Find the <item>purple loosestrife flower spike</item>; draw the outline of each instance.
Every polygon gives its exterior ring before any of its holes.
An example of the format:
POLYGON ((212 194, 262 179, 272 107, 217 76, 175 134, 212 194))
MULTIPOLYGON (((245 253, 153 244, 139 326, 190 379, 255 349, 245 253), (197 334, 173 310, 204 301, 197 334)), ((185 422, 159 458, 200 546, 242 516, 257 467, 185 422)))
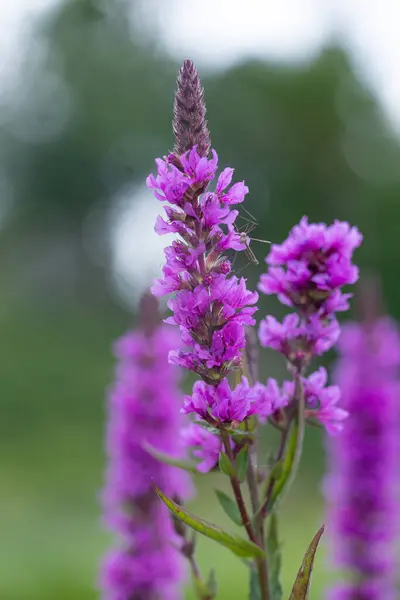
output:
POLYGON ((141 329, 129 332, 117 342, 115 349, 118 360, 115 383, 109 396, 109 420, 107 434, 107 450, 109 461, 103 497, 104 515, 107 526, 119 535, 120 541, 119 548, 109 553, 104 562, 101 575, 101 585, 104 600, 174 600, 180 597, 180 587, 184 574, 181 554, 172 544, 179 542, 167 509, 157 498, 152 485, 152 478, 170 496, 180 500, 188 496, 190 482, 184 472, 165 465, 150 456, 142 446, 145 441, 165 452, 177 455, 179 451, 179 434, 180 422, 177 407, 179 400, 178 382, 179 370, 167 363, 168 352, 178 344, 176 333, 166 326, 158 324, 157 301, 148 294, 141 303, 141 329))
MULTIPOLYGON (((165 321, 179 326, 186 350, 178 349, 169 353, 170 362, 189 369, 198 374, 204 381, 196 383, 192 397, 186 397, 183 412, 194 412, 202 418, 222 422, 241 421, 261 407, 259 401, 251 391, 245 377, 237 389, 231 390, 225 379, 230 372, 241 368, 242 350, 245 346, 245 327, 255 325, 254 316, 258 294, 246 289, 246 280, 231 274, 231 264, 224 254, 228 250, 245 250, 248 242, 233 226, 239 212, 230 206, 244 202, 248 189, 242 181, 231 185, 234 169, 226 168, 220 173, 213 191, 208 191, 208 186, 215 176, 218 164, 218 155, 213 149, 211 160, 203 155, 203 150, 196 145, 179 156, 174 155, 156 160, 158 176, 148 175, 147 185, 154 190, 155 197, 165 203, 166 220, 158 216, 155 227, 157 234, 174 233, 180 237, 165 249, 166 263, 163 268, 163 277, 153 283, 152 292, 157 296, 173 294, 167 305, 174 314, 165 321)), ((193 73, 191 63, 184 64, 179 81, 184 81, 187 73, 193 73)), ((201 112, 195 117, 204 122, 204 107, 193 103, 191 110, 201 112)), ((181 98, 182 94, 178 84, 177 98, 181 98)), ((196 121, 194 116, 189 122, 191 128, 196 121)), ((181 106, 177 99, 176 106, 181 106)))
POLYGON ((400 393, 398 370, 400 363, 400 337, 396 325, 388 318, 380 318, 360 325, 355 323, 346 325, 339 343, 340 357, 336 371, 336 380, 342 391, 342 402, 349 415, 341 436, 327 439, 328 461, 328 474, 325 479, 324 490, 328 508, 327 522, 330 528, 332 544, 332 561, 335 566, 349 570, 351 574, 350 582, 333 588, 328 596, 334 600, 393 600, 397 597, 395 581, 397 573, 394 544, 399 531, 399 506, 397 482, 400 470, 398 436, 398 409, 400 393))
MULTIPOLYGON (((271 315, 260 322, 259 335, 261 346, 272 348, 284 355, 289 363, 291 369, 303 375, 306 368, 315 356, 320 356, 334 346, 340 336, 340 327, 334 313, 347 310, 350 294, 341 292, 344 285, 354 283, 358 278, 358 269, 352 262, 353 251, 361 244, 362 237, 358 230, 345 222, 335 221, 333 225, 310 224, 305 216, 299 224, 294 227, 285 241, 279 245, 273 245, 266 261, 269 267, 267 273, 261 276, 259 289, 266 294, 275 294, 282 303, 293 308, 298 312, 286 315, 281 323, 271 315)), ((341 395, 337 386, 326 386, 327 374, 323 368, 303 380, 306 408, 306 417, 315 418, 325 425, 330 434, 338 433, 347 414, 338 404, 341 395)), ((286 381, 279 393, 281 405, 289 404, 294 392, 294 384, 286 381)), ((274 391, 279 390, 278 384, 274 382, 274 391)))
POLYGON ((352 262, 353 251, 361 244, 362 237, 358 230, 347 223, 336 221, 330 227, 323 224, 310 224, 304 216, 299 225, 294 227, 285 241, 280 245, 273 245, 265 261, 269 266, 268 272, 261 276, 259 288, 264 294, 275 294, 282 303, 296 309, 300 315, 291 314, 284 318, 282 325, 272 317, 267 317, 260 325, 260 342, 265 347, 271 347, 282 353, 294 364, 301 368, 307 365, 313 356, 323 354, 335 344, 340 334, 340 329, 335 317, 335 312, 347 310, 350 294, 343 294, 342 286, 356 282, 358 278, 358 269, 352 262))
POLYGON ((211 147, 210 134, 207 127, 207 122, 205 118, 206 112, 206 108, 204 100, 204 90, 201 85, 197 70, 193 62, 186 59, 179 72, 177 80, 177 88, 174 101, 174 107, 173 130, 176 140, 175 149, 175 153, 178 157, 192 148, 196 145, 198 154, 202 157, 208 157, 211 147))

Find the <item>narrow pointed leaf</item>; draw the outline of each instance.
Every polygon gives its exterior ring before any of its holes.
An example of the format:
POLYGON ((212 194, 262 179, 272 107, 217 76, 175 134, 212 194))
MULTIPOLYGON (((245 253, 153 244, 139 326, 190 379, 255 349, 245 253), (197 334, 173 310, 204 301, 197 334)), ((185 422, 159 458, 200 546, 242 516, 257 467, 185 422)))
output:
POLYGON ((211 569, 209 575, 207 582, 207 586, 213 598, 216 596, 218 588, 214 569, 211 569))
POLYGON ((322 526, 314 537, 305 555, 301 566, 296 578, 289 600, 308 600, 311 577, 316 551, 320 540, 324 531, 324 526, 322 526))
POLYGON ((276 513, 272 513, 268 522, 267 543, 267 551, 269 570, 270 592, 271 600, 281 600, 283 595, 283 589, 280 581, 281 565, 281 554, 278 536, 278 526, 276 513))
POLYGON ((220 452, 219 459, 219 467, 221 471, 221 472, 230 477, 234 477, 235 476, 235 472, 234 467, 226 453, 222 452, 220 452))
POLYGON ((273 467, 270 473, 270 478, 273 479, 278 480, 282 477, 284 470, 284 461, 280 459, 273 467))
POLYGON ((195 422, 195 423, 205 429, 211 433, 212 433, 219 436, 220 434, 220 430, 214 427, 205 421, 201 420, 199 420, 195 422))
POLYGON ((253 558, 265 558, 265 553, 259 546, 250 541, 233 534, 228 533, 221 528, 213 524, 190 513, 169 498, 153 483, 156 493, 174 515, 194 530, 230 549, 233 553, 242 558, 252 557, 253 558))
POLYGON ((209 587, 208 582, 206 584, 203 580, 196 577, 192 577, 194 589, 197 600, 213 600, 215 597, 216 591, 215 591, 209 587))
POLYGON ((154 458, 165 464, 179 468, 192 473, 201 474, 197 469, 199 462, 197 461, 180 459, 172 456, 159 450, 147 442, 144 442, 142 445, 145 450, 154 458))
POLYGON ((245 481, 248 467, 248 460, 249 454, 248 447, 246 444, 239 452, 235 460, 235 465, 237 477, 241 483, 245 481))
POLYGON ((227 515, 234 523, 238 525, 243 525, 239 509, 235 501, 224 492, 220 490, 215 490, 218 499, 220 504, 224 511, 227 515))

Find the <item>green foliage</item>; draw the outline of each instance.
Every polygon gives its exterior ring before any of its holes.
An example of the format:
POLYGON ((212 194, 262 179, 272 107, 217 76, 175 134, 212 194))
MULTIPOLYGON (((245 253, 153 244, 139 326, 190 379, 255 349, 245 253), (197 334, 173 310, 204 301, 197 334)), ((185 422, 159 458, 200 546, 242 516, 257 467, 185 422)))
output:
POLYGON ((222 508, 227 515, 235 524, 239 525, 243 524, 239 509, 235 501, 229 496, 224 492, 220 490, 215 490, 218 500, 222 508))
POLYGON ((196 577, 192 577, 195 594, 197 600, 212 600, 216 597, 217 587, 213 570, 212 572, 211 570, 208 581, 206 582, 196 577))
POLYGON ((235 476, 235 471, 234 466, 229 458, 226 453, 221 451, 219 455, 219 467, 222 473, 223 473, 229 477, 231 477, 235 476))
POLYGON ((235 535, 229 533, 217 526, 188 512, 169 498, 154 484, 156 492, 160 498, 174 515, 194 530, 226 547, 239 557, 246 558, 258 558, 265 557, 263 550, 258 546, 250 541, 235 535))
POLYGON ((143 448, 152 456, 161 462, 181 469, 190 472, 194 474, 202 474, 196 469, 200 461, 194 461, 179 459, 159 450, 147 442, 143 443, 143 448))
POLYGON ((282 559, 280 545, 278 535, 278 519, 276 513, 273 513, 268 520, 268 526, 266 544, 266 549, 268 560, 269 577, 271 600, 281 600, 283 595, 283 591, 281 583, 281 573, 282 559))
POLYGON ((249 572, 249 600, 261 600, 261 593, 258 574, 252 567, 249 572))
POLYGON ((303 561, 296 578, 289 600, 308 600, 312 573, 317 548, 324 531, 324 526, 322 526, 316 534, 313 539, 305 554, 303 561))
POLYGON ((244 445, 241 449, 236 457, 235 462, 235 468, 238 480, 241 482, 245 482, 248 467, 249 455, 249 450, 248 445, 244 445))
POLYGON ((286 494, 290 486, 293 481, 298 469, 302 451, 304 435, 305 420, 304 417, 304 393, 301 393, 298 402, 297 415, 290 425, 285 444, 283 459, 279 461, 272 471, 269 480, 268 485, 273 484, 271 496, 267 508, 267 514, 270 514, 275 507, 277 501, 282 499, 284 494, 286 494))

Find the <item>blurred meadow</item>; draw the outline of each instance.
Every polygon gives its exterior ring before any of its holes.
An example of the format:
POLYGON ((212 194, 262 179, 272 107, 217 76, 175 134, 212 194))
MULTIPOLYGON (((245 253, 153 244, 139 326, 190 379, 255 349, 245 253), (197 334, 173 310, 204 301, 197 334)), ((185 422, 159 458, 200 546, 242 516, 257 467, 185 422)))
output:
MULTIPOLYGON (((98 496, 102 485, 105 461, 103 446, 106 390, 112 381, 114 362, 111 350, 113 341, 135 323, 138 297, 158 273, 163 259, 162 242, 153 232, 153 222, 160 208, 143 183, 157 156, 166 154, 173 144, 171 124, 175 79, 183 54, 171 49, 160 34, 156 3, 115 0, 62 0, 44 5, 26 22, 14 71, 4 77, 0 104, 0 274, 3 283, 0 304, 1 392, 0 451, 0 600, 93 600, 100 596, 95 587, 99 560, 112 539, 101 526, 98 496)), ((339 36, 328 36, 316 51, 299 61, 245 56, 219 68, 198 64, 206 95, 209 125, 221 165, 234 165, 238 180, 245 178, 251 192, 246 206, 258 221, 255 237, 279 242, 305 213, 314 221, 348 220, 364 233, 364 244, 355 257, 363 272, 380 274, 388 312, 399 319, 400 271, 398 260, 400 208, 400 143, 393 124, 383 108, 376 89, 368 82, 360 65, 339 36)), ((324 519, 320 488, 324 465, 322 431, 312 429, 308 434, 299 478, 283 506, 281 532, 284 556, 284 582, 287 595, 307 546, 324 519)), ((221 600, 246 597, 246 569, 232 554, 203 538, 198 542, 201 567, 216 566, 221 600)), ((191 505, 198 515, 227 524, 213 493, 218 475, 199 481, 199 494, 191 505)), ((314 573, 311 600, 320 599, 331 576, 325 573, 325 540, 314 573)), ((254 288, 262 271, 265 245, 252 246, 261 263, 255 268, 240 257, 235 264, 254 288)), ((267 351, 261 354, 260 377, 283 375, 284 363, 267 351)), ((275 301, 261 297, 259 315, 283 313, 275 301)))

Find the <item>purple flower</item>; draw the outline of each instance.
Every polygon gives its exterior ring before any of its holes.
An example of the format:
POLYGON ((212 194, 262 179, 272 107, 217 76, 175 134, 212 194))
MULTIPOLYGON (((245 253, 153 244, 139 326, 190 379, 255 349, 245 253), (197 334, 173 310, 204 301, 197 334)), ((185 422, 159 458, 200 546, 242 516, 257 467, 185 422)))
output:
POLYGON ((158 599, 165 598, 174 600, 180 596, 179 590, 183 574, 180 553, 172 546, 177 539, 167 510, 157 497, 152 486, 152 478, 169 496, 183 498, 188 496, 190 483, 185 473, 161 463, 150 456, 142 444, 147 442, 159 449, 173 455, 180 455, 179 437, 180 421, 177 406, 179 402, 178 379, 178 370, 168 364, 167 358, 169 350, 178 344, 176 333, 164 325, 154 327, 149 330, 130 332, 119 340, 115 349, 119 361, 116 371, 116 381, 110 394, 107 439, 107 450, 109 461, 103 499, 105 521, 112 530, 118 533, 121 540, 120 549, 111 552, 106 558, 101 573, 101 585, 104 600, 158 599))
POLYGON ((398 368, 400 364, 400 338, 396 325, 387 318, 359 325, 353 324, 345 326, 339 344, 341 355, 336 372, 336 380, 342 391, 342 402, 349 415, 340 438, 328 439, 328 451, 329 467, 324 486, 325 497, 328 504, 327 522, 330 527, 334 565, 351 571, 352 577, 350 583, 331 590, 330 599, 367 598, 371 600, 391 600, 397 597, 395 582, 397 573, 394 544, 399 531, 398 522, 399 505, 397 479, 400 471, 398 435, 398 401, 400 389, 398 379, 398 368))
POLYGON ((256 383, 253 389, 253 393, 257 394, 260 398, 259 403, 260 407, 257 412, 258 418, 262 424, 268 417, 280 409, 288 405, 291 399, 291 397, 281 392, 281 391, 277 382, 274 378, 269 378, 265 386, 259 382, 256 383))
POLYGON ((349 223, 336 221, 330 227, 323 224, 310 224, 304 216, 300 223, 293 228, 286 241, 279 245, 273 245, 266 261, 270 267, 268 273, 261 276, 259 289, 266 294, 277 294, 282 303, 298 308, 302 314, 307 316, 316 312, 327 314, 327 303, 330 296, 335 295, 335 306, 346 306, 346 298, 342 298, 339 290, 342 286, 355 283, 358 278, 358 268, 351 262, 353 251, 361 244, 362 236, 356 227, 350 227, 349 223))
MULTIPOLYGON (((338 386, 326 386, 327 380, 327 374, 325 369, 322 367, 306 378, 302 378, 304 394, 305 408, 305 417, 318 420, 324 426, 329 434, 334 435, 342 430, 343 422, 347 417, 348 412, 337 406, 340 399, 340 391, 338 386)), ((276 411, 289 405, 294 398, 295 386, 293 381, 284 381, 281 389, 275 379, 269 378, 266 387, 258 382, 253 389, 253 393, 257 394, 261 407, 257 410, 263 419, 276 411), (268 407, 265 414, 261 411, 268 407)))
POLYGON ((185 413, 195 412, 200 418, 205 419, 210 416, 222 423, 241 422, 253 414, 260 414, 267 417, 269 413, 269 407, 261 386, 250 387, 247 379, 242 376, 242 381, 232 390, 229 385, 227 379, 222 380, 217 386, 209 385, 202 381, 197 381, 194 386, 192 396, 185 396, 184 406, 181 411, 185 413))
POLYGON ((267 316, 260 324, 259 334, 260 340, 262 346, 272 348, 285 355, 290 361, 295 362, 300 359, 308 362, 312 356, 323 354, 335 344, 340 334, 339 324, 335 318, 328 321, 321 320, 319 315, 313 315, 306 319, 301 319, 297 314, 293 313, 284 317, 283 322, 279 322, 272 316, 267 316))
POLYGON ((156 198, 169 203, 165 208, 167 219, 157 218, 156 231, 161 234, 175 232, 181 237, 165 250, 166 263, 163 268, 163 276, 153 284, 152 291, 156 296, 173 293, 167 305, 173 313, 165 322, 180 326, 181 337, 186 347, 171 350, 169 357, 170 362, 193 371, 202 378, 203 383, 194 390, 191 403, 187 401, 186 406, 198 406, 200 395, 208 395, 206 403, 214 417, 224 422, 244 419, 250 411, 248 386, 240 385, 237 391, 231 391, 224 379, 230 372, 241 368, 242 351, 245 346, 245 327, 255 325, 254 316, 258 294, 246 289, 246 280, 232 275, 230 263, 223 254, 227 249, 246 250, 246 243, 234 226, 239 211, 230 209, 231 204, 241 204, 249 190, 243 182, 232 184, 234 170, 226 167, 219 175, 214 191, 208 191, 208 185, 215 176, 218 164, 217 152, 212 151, 212 158, 199 154, 195 146, 180 156, 172 155, 163 160, 157 159, 157 176, 150 175, 146 182, 154 191, 156 198))
MULTIPOLYGON (((260 277, 259 289, 266 294, 276 294, 282 303, 295 308, 298 312, 286 315, 281 323, 270 315, 260 322, 259 337, 262 346, 271 348, 283 354, 289 362, 291 370, 302 376, 305 396, 306 416, 315 418, 324 424, 330 434, 338 433, 347 414, 338 404, 340 397, 339 389, 335 386, 326 386, 327 380, 326 370, 320 369, 305 379, 303 374, 314 357, 322 355, 334 346, 340 336, 340 328, 334 313, 347 310, 350 294, 342 292, 341 288, 346 284, 354 283, 358 277, 358 270, 351 262, 354 249, 360 245, 362 237, 358 230, 347 223, 336 221, 330 227, 323 224, 310 224, 304 216, 299 225, 294 227, 285 241, 280 245, 273 245, 266 261, 269 266, 268 272, 260 277)), ((294 382, 286 382, 282 389, 283 397, 293 397, 294 382)))
MULTIPOLYGON (((343 427, 343 421, 347 418, 348 414, 346 410, 338 406, 341 396, 340 388, 336 385, 332 386, 327 386, 327 371, 321 366, 317 371, 313 373, 307 378, 303 378, 306 412, 306 416, 314 418, 324 425, 329 434, 335 435, 341 431, 343 427)), ((291 382, 283 385, 284 393, 294 392, 294 384, 291 382)))
POLYGON ((181 430, 181 438, 183 445, 186 449, 190 449, 194 457, 201 459, 202 462, 197 466, 198 471, 202 473, 206 473, 213 469, 217 464, 219 459, 219 455, 223 447, 221 438, 195 423, 192 423, 181 430))

